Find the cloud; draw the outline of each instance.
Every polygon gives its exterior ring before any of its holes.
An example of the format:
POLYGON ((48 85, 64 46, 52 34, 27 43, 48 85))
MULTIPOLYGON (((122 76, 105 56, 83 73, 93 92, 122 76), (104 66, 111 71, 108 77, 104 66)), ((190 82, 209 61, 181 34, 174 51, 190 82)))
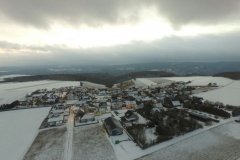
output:
POLYGON ((114 25, 134 23, 141 21, 142 16, 149 16, 147 15, 142 15, 142 11, 156 8, 158 12, 158 16, 165 18, 174 26, 180 26, 191 23, 196 24, 206 24, 225 23, 238 21, 240 14, 239 0, 233 0, 229 1, 223 0, 200 0, 196 1, 190 0, 180 0, 182 1, 170 0, 127 0, 116 1, 110 0, 67 0, 69 1, 61 0, 23 0, 19 1, 7 0, 0 0, 0 13, 15 22, 40 28, 47 28, 56 22, 73 26, 86 25, 93 27, 100 27, 103 25, 114 25))
POLYGON ((193 61, 198 62, 221 61, 235 61, 240 59, 240 47, 238 42, 240 41, 240 32, 234 32, 221 35, 206 35, 199 37, 180 37, 182 38, 174 36, 149 42, 139 41, 134 41, 128 44, 108 47, 82 48, 72 48, 62 45, 55 45, 35 46, 21 45, 0 41, 0 53, 4 51, 4 53, 0 54, 0 66, 35 65, 109 65, 124 64, 146 62, 163 62, 167 61, 176 62, 180 62, 193 61))

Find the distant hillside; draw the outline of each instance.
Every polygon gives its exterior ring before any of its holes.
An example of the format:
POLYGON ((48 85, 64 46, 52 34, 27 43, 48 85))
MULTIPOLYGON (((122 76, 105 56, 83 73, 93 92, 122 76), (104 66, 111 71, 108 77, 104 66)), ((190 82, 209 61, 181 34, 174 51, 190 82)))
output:
POLYGON ((137 78, 153 77, 172 77, 177 76, 173 73, 171 73, 163 71, 143 71, 139 72, 136 72, 130 73, 123 75, 122 75, 115 77, 115 83, 117 83, 132 79, 137 78))
POLYGON ((240 80, 240 72, 221 72, 223 73, 219 73, 212 76, 215 77, 222 77, 229 78, 235 80, 240 80))
POLYGON ((109 74, 105 73, 93 73, 73 74, 59 74, 41 75, 27 76, 21 77, 7 78, 6 77, 5 82, 25 82, 30 81, 47 80, 51 80, 70 81, 88 81, 94 83, 106 85, 107 87, 111 87, 116 83, 117 83, 131 79, 137 78, 152 77, 171 77, 176 76, 175 74, 162 71, 144 71, 140 72, 136 72, 130 73, 124 75, 118 76, 115 77, 109 74))

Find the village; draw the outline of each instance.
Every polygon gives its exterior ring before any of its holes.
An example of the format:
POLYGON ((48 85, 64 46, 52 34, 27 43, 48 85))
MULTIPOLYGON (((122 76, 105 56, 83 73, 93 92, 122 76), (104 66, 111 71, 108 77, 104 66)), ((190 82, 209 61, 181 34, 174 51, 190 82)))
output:
MULTIPOLYGON (((132 87, 125 88, 121 87, 109 88, 93 88, 84 86, 82 82, 77 86, 72 86, 57 88, 53 88, 52 90, 40 89, 26 95, 24 99, 18 100, 17 105, 12 109, 21 109, 41 107, 47 107, 51 106, 49 113, 42 123, 39 129, 48 129, 70 125, 67 123, 72 123, 73 127, 82 127, 90 125, 102 125, 107 135, 111 139, 110 141, 113 145, 117 145, 122 142, 129 141, 136 144, 139 148, 144 149, 185 134, 195 130, 209 126, 231 117, 234 106, 226 106, 219 102, 213 102, 205 100, 202 97, 192 96, 193 93, 204 92, 208 90, 212 90, 218 87, 216 83, 212 83, 205 86, 186 86, 189 82, 176 81, 164 86, 132 87)), ((235 113, 235 116, 240 113, 235 113)))

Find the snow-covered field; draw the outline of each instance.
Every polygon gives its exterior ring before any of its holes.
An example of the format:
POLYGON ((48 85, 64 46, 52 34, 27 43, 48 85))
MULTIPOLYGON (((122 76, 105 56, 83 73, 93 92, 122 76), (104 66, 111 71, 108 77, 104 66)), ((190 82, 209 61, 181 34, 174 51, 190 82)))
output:
POLYGON ((16 77, 27 76, 29 75, 3 75, 5 76, 0 76, 0 81, 4 81, 5 78, 11 78, 16 77))
POLYGON ((59 128, 51 129, 40 131, 38 135, 31 146, 26 154, 23 159, 26 160, 45 160, 49 159, 64 160, 64 153, 66 138, 67 131, 66 127, 63 127, 59 128))
POLYGON ((105 88, 106 86, 105 85, 97 84, 85 81, 80 81, 83 82, 84 86, 88 87, 97 88, 105 88))
POLYGON ((22 159, 24 155, 30 146, 38 132, 38 129, 43 120, 47 115, 50 109, 50 107, 46 107, 48 108, 44 108, 26 109, 22 110, 10 111, 0 112, 0 155, 0 159, 7 160, 13 160, 22 159))
POLYGON ((220 159, 225 160, 234 160, 240 158, 240 154, 239 150, 240 146, 240 124, 235 122, 231 122, 209 130, 174 144, 174 145, 167 147, 146 156, 138 159, 141 160, 150 160, 148 159, 155 160, 161 159, 176 160, 187 160, 185 159, 200 160, 207 159, 216 160, 220 159))
POLYGON ((153 85, 157 85, 158 84, 146 78, 137 78, 136 81, 138 81, 145 84, 145 85, 149 86, 153 85))
POLYGON ((137 80, 147 85, 157 85, 155 84, 160 83, 175 82, 181 81, 186 82, 191 81, 191 83, 187 85, 192 86, 205 86, 209 84, 210 83, 217 83, 217 85, 222 86, 223 86, 227 85, 233 81, 233 80, 226 78, 220 77, 202 76, 198 76, 194 77, 172 77, 154 78, 137 78, 137 80))
POLYGON ((227 78, 219 77, 204 77, 197 79, 193 80, 190 84, 187 85, 190 86, 205 86, 209 84, 210 83, 217 83, 218 86, 225 86, 231 83, 232 82, 234 81, 232 80, 227 78))
POLYGON ((207 100, 213 101, 214 102, 218 101, 224 103, 224 104, 228 104, 238 106, 240 106, 240 97, 239 99, 240 91, 240 81, 234 81, 230 84, 225 86, 218 89, 206 92, 201 93, 195 95, 202 97, 207 100))
POLYGON ((5 83, 1 83, 0 86, 0 104, 10 103, 16 100, 18 100, 25 97, 26 95, 27 94, 34 91, 38 89, 47 89, 58 88, 68 86, 80 86, 80 83, 76 81, 54 81, 47 80, 43 81, 35 81, 29 82, 5 83))
POLYGON ((108 142, 105 131, 102 126, 96 125, 90 125, 92 126, 88 126, 78 127, 74 128, 73 143, 73 153, 72 160, 80 160, 78 159, 87 160, 112 160, 117 159, 114 153, 114 151, 110 143, 108 142))

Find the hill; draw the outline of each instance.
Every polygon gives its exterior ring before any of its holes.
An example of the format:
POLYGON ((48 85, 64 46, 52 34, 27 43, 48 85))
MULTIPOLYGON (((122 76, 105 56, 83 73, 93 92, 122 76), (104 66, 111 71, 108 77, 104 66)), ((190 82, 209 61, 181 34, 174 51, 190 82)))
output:
POLYGON ((221 72, 223 73, 218 73, 212 76, 215 77, 222 77, 229 78, 235 80, 240 80, 240 72, 221 72))
POLYGON ((116 83, 117 83, 131 79, 139 78, 152 77, 172 77, 176 76, 175 74, 166 72, 164 71, 144 71, 140 72, 136 72, 130 73, 123 75, 119 76, 115 76, 115 77, 109 74, 105 73, 93 73, 73 74, 57 74, 41 75, 27 76, 10 78, 6 78, 4 82, 1 83, 8 82, 21 82, 32 81, 47 80, 51 80, 70 81, 88 81, 94 83, 102 84, 108 86, 106 87, 111 87, 116 83))

